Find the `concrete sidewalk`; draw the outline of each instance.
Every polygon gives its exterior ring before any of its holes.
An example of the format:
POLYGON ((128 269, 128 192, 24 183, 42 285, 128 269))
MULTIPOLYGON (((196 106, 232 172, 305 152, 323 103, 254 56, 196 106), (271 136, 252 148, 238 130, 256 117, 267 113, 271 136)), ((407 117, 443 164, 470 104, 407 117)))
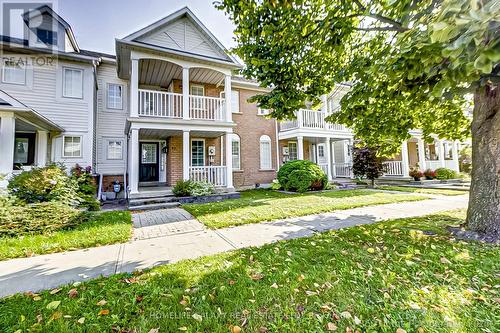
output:
POLYGON ((257 246, 281 240, 310 236, 318 232, 364 224, 389 219, 420 216, 467 207, 468 196, 442 196, 422 201, 390 204, 364 207, 296 218, 215 230, 205 230, 148 239, 131 241, 126 243, 61 253, 9 260, 0 262, 0 297, 20 292, 49 289, 76 281, 82 281, 97 277, 138 270, 198 257, 250 246, 257 246))

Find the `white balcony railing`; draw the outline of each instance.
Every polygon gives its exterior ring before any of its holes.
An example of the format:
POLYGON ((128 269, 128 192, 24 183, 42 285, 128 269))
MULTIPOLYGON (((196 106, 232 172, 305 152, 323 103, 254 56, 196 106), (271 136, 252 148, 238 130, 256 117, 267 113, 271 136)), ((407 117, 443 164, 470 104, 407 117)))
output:
POLYGON ((227 168, 224 166, 197 166, 193 167, 190 167, 189 170, 190 179, 194 181, 206 181, 211 183, 215 186, 218 187, 222 186, 226 186, 227 174, 227 168))
POLYGON ((330 114, 322 111, 318 111, 303 109, 296 112, 296 119, 280 122, 280 131, 285 131, 300 128, 334 131, 348 131, 350 130, 343 125, 339 124, 331 124, 324 119, 330 114))
POLYGON ((333 171, 333 176, 336 177, 348 177, 348 178, 352 176, 352 164, 350 163, 334 163, 332 166, 334 173, 333 171))
POLYGON ((225 119, 225 99, 223 98, 201 96, 197 96, 189 95, 190 114, 190 118, 195 119, 222 121, 225 119))
POLYGON ((158 117, 173 118, 182 118, 182 94, 139 89, 139 115, 142 116, 158 117))
POLYGON ((402 161, 385 161, 387 162, 383 162, 384 170, 384 175, 389 176, 403 176, 403 166, 402 161))

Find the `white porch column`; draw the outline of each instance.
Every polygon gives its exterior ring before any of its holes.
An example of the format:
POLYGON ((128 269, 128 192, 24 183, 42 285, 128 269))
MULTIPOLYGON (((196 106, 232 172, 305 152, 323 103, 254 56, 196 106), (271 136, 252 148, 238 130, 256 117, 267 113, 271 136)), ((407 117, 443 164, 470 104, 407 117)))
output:
POLYGON ((13 113, 6 113, 0 115, 0 168, 0 174, 10 174, 13 170, 14 156, 15 134, 15 119, 13 113))
POLYGON ((189 68, 187 67, 183 67, 182 76, 182 91, 183 97, 182 95, 183 105, 183 119, 187 120, 191 118, 189 113, 190 109, 189 104, 189 93, 190 95, 189 86, 190 88, 189 81, 189 68))
POLYGON ((139 173, 139 159, 140 155, 139 148, 139 129, 130 129, 129 146, 129 153, 128 160, 129 158, 128 172, 130 192, 131 194, 138 193, 139 173))
POLYGON ((424 140, 423 142, 422 138, 417 138, 417 145, 419 161, 419 166, 422 171, 426 170, 425 153, 424 140))
POLYGON ((183 164, 183 180, 189 180, 190 178, 190 174, 189 170, 190 166, 190 131, 188 130, 184 130, 183 133, 183 138, 182 142, 183 152, 182 156, 183 164))
POLYGON ((47 131, 37 131, 36 136, 36 163, 34 163, 38 166, 45 166, 47 161, 47 143, 48 135, 47 131))
POLYGON ((302 136, 298 136, 297 139, 297 159, 299 160, 303 160, 304 158, 304 149, 303 138, 302 136))
POLYGON ((456 172, 460 172, 459 163, 458 143, 455 139, 452 143, 452 152, 453 168, 456 172))
POLYGON ((444 142, 443 140, 438 140, 436 144, 438 145, 438 156, 440 164, 440 167, 446 167, 445 160, 444 142))
POLYGON ((331 166, 332 164, 331 171, 332 177, 335 178, 337 177, 336 173, 336 169, 335 164, 336 164, 335 157, 335 141, 331 142, 330 141, 331 153, 331 166))
POLYGON ((226 167, 226 186, 229 190, 234 188, 233 181, 233 176, 232 155, 232 146, 231 133, 226 133, 224 143, 225 141, 225 145, 226 167))
POLYGON ((331 143, 330 138, 326 138, 326 151, 328 166, 328 173, 327 171, 328 180, 330 181, 333 179, 332 174, 332 156, 331 143))
POLYGON ((138 89, 139 77, 139 59, 131 59, 131 63, 130 94, 130 117, 138 117, 139 107, 139 103, 138 99, 139 95, 138 89))
POLYGON ((225 120, 228 122, 232 122, 232 103, 237 103, 240 101, 232 101, 232 96, 231 79, 231 75, 225 75, 225 83, 224 87, 225 97, 225 105, 226 103, 225 112, 226 112, 225 116, 225 120))
POLYGON ((401 153, 402 159, 402 169, 403 177, 409 177, 409 164, 408 147, 406 139, 405 141, 403 141, 401 153))

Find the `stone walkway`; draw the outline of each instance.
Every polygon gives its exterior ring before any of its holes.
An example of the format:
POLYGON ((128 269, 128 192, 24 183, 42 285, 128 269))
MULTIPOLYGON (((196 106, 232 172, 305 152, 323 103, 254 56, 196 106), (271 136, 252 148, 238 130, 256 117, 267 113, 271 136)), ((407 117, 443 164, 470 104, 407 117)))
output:
POLYGON ((203 231, 205 228, 203 224, 198 221, 190 214, 182 208, 172 208, 170 209, 154 210, 133 214, 133 223, 134 227, 133 238, 135 240, 147 239, 161 237, 169 236, 177 234, 182 234, 199 231, 203 231))
MULTIPOLYGON (((76 281, 88 280, 92 278, 154 267, 155 266, 251 246, 257 246, 281 240, 311 236, 318 232, 364 224, 368 224, 387 219, 421 216, 459 208, 467 208, 468 196, 440 196, 429 200, 364 207, 296 218, 215 230, 205 229, 184 234, 175 233, 169 236, 135 240, 125 243, 81 250, 16 259, 0 262, 0 297, 20 292, 48 289, 76 281)), ((147 221, 154 223, 155 219, 141 219, 137 220, 139 226, 147 221)), ((157 227, 154 224, 143 228, 157 227)))

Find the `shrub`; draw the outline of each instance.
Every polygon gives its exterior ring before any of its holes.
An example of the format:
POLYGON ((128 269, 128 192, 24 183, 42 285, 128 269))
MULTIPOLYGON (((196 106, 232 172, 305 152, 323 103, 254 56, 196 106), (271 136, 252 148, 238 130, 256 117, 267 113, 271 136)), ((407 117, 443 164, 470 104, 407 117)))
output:
POLYGON ((95 197, 97 190, 91 171, 90 165, 85 168, 81 167, 80 165, 76 164, 71 170, 71 178, 76 182, 77 186, 77 194, 80 200, 80 207, 85 207, 90 210, 95 211, 100 210, 100 203, 95 197))
POLYGON ((285 185, 285 189, 288 191, 306 192, 311 188, 315 179, 312 174, 305 170, 298 169, 292 171, 289 176, 286 184, 285 185))
POLYGON ((204 181, 194 181, 188 180, 186 181, 182 180, 178 181, 173 189, 174 196, 184 197, 182 196, 201 196, 213 194, 215 191, 215 187, 211 183, 204 181))
POLYGON ((453 170, 446 168, 439 168, 435 170, 436 174, 436 178, 440 180, 454 179, 458 178, 458 173, 453 170))
POLYGON ((89 213, 82 212, 65 204, 58 202, 43 202, 21 206, 16 206, 9 203, 0 209, 0 236, 17 236, 25 234, 45 234, 59 230, 68 229, 85 222, 89 220, 89 213))
POLYGON ((278 180, 276 179, 275 178, 272 182, 271 187, 272 190, 280 190, 282 187, 278 180))
POLYGON ((371 181, 371 185, 374 186, 375 179, 383 175, 383 168, 382 159, 377 156, 377 148, 361 147, 363 148, 354 148, 353 153, 353 172, 354 176, 360 179, 365 178, 369 179, 371 181))
POLYGON ((415 179, 419 179, 425 175, 417 168, 411 168, 409 174, 409 176, 414 178, 415 179))
POLYGON ((69 205, 74 206, 78 205, 80 201, 77 194, 78 189, 78 185, 76 181, 68 176, 64 168, 58 165, 53 164, 48 166, 25 171, 13 177, 8 184, 9 193, 23 202, 28 204, 33 203, 47 202, 54 201, 63 202, 69 205))
POLYGON ((288 184, 291 174, 295 171, 300 170, 306 172, 301 174, 307 174, 307 179, 309 183, 310 181, 308 188, 305 190, 319 190, 323 189, 327 186, 328 180, 327 176, 319 166, 310 161, 304 160, 296 160, 294 161, 290 161, 284 164, 279 170, 277 176, 279 182, 284 189, 291 190, 295 190, 299 188, 303 188, 305 185, 299 185, 297 182, 297 176, 295 176, 291 184, 288 184))
POLYGON ((432 179, 436 177, 436 172, 430 169, 428 169, 424 171, 424 176, 428 179, 432 179))
POLYGON ((465 147, 459 151, 459 167, 460 171, 464 172, 470 175, 470 174, 472 170, 472 151, 471 147, 465 147))

